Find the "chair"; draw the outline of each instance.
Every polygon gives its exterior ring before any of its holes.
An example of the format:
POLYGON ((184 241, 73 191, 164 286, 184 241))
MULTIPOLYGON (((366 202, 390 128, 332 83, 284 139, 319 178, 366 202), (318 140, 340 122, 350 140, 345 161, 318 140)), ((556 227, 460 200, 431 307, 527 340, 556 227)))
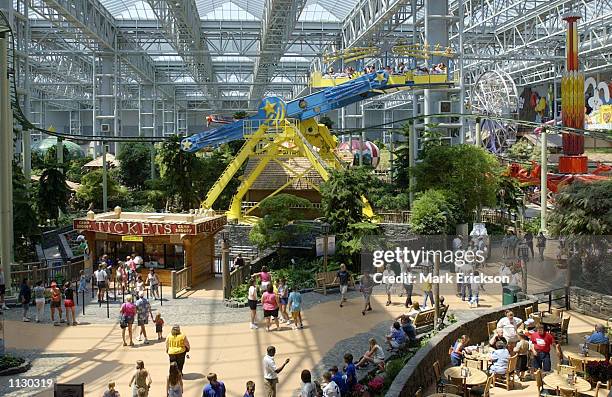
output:
POLYGON ((541 369, 537 369, 534 374, 535 377, 539 395, 540 397, 553 396, 555 392, 552 391, 544 388, 544 386, 541 369))
POLYGON ((596 351, 601 354, 607 358, 608 357, 610 353, 609 348, 610 345, 608 344, 594 344, 595 348, 596 351))
POLYGON ((481 370, 482 368, 481 362, 480 360, 476 360, 471 358, 465 357, 464 364, 465 362, 466 367, 471 368, 473 368, 481 370))
POLYGON ((531 318, 530 317, 533 312, 533 307, 531 306, 529 306, 525 308, 525 319, 531 318))
POLYGON ((445 384, 442 390, 443 393, 447 393, 459 395, 463 395, 464 394, 460 387, 456 385, 452 384, 445 384))
POLYGON ((584 361, 574 357, 570 356, 569 359, 570 366, 575 368, 575 372, 578 374, 582 376, 585 374, 586 370, 586 364, 584 361))
POLYGON ((596 397, 606 397, 612 394, 612 381, 608 380, 607 384, 605 385, 600 382, 597 382, 597 384, 595 388, 593 396, 596 397), (599 393, 602 392, 604 393, 599 393))
POLYGON ((508 391, 514 388, 514 384, 515 380, 514 381, 516 367, 518 359, 518 354, 514 354, 508 361, 508 366, 505 375, 501 375, 495 374, 495 385, 499 385, 505 387, 507 391, 508 391), (503 376, 504 378, 498 380, 498 378, 503 376))
POLYGON ((557 394, 558 396, 567 397, 577 397, 578 395, 578 393, 576 389, 572 389, 563 387, 558 387, 557 390, 557 394))
POLYGON ((478 387, 473 388, 469 391, 471 396, 473 394, 477 396, 488 397, 490 396, 490 389, 493 384, 495 380, 495 374, 494 376, 493 374, 488 377, 487 381, 483 387, 482 388, 478 387))
POLYGON ((487 333, 490 337, 496 331, 497 327, 497 322, 495 321, 491 321, 487 323, 487 333))
POLYGON ((557 371, 560 375, 565 376, 569 375, 570 374, 575 374, 576 370, 577 369, 573 366, 569 365, 564 365, 558 364, 557 367, 557 371))
POLYGON ((565 342, 565 343, 569 343, 569 334, 568 336, 569 323, 571 318, 569 315, 562 319, 562 320, 560 332, 560 336, 559 341, 563 340, 564 338, 565 342))
POLYGON ((564 310, 563 309, 553 308, 551 309, 551 313, 554 317, 555 316, 559 318, 562 319, 563 317, 564 310))
POLYGON ((443 392, 444 385, 445 386, 448 382, 448 381, 442 377, 442 375, 438 361, 433 362, 433 368, 436 380, 436 392, 443 392))

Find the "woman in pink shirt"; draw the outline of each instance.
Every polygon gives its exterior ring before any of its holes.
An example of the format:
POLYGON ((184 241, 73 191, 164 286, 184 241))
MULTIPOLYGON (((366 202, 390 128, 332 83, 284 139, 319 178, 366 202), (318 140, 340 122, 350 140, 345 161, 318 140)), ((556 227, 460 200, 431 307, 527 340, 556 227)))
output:
POLYGON ((279 330, 279 320, 278 316, 279 308, 279 304, 278 295, 274 293, 274 288, 272 283, 268 283, 267 289, 263 294, 261 300, 263 308, 264 313, 264 317, 266 321, 266 327, 267 331, 270 331, 271 320, 270 317, 273 317, 277 328, 275 329, 279 330))
POLYGON ((256 276, 260 277, 261 281, 261 289, 262 291, 266 291, 268 287, 269 284, 271 284, 271 276, 266 266, 262 266, 261 271, 258 273, 253 274, 253 276, 258 277, 256 276))
POLYGON ((132 301, 133 300, 132 296, 127 296, 125 303, 122 304, 120 310, 121 317, 120 322, 120 326, 122 329, 123 346, 127 346, 125 338, 125 332, 126 328, 128 329, 130 342, 129 343, 130 346, 134 346, 132 338, 132 327, 136 313, 136 307, 132 301))

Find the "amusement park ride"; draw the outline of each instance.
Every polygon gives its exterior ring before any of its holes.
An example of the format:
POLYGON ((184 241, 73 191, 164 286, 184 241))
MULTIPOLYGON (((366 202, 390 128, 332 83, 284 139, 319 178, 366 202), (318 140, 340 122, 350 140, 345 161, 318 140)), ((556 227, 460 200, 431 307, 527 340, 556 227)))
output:
MULTIPOLYGON (((193 152, 239 139, 245 139, 243 146, 209 191, 201 205, 202 209, 210 209, 230 181, 246 161, 255 161, 257 165, 249 174, 244 176, 240 185, 233 197, 227 215, 229 219, 248 221, 248 217, 242 213, 242 201, 250 188, 270 162, 276 162, 294 176, 270 195, 275 195, 311 170, 315 170, 325 182, 329 177, 329 169, 337 169, 343 166, 337 154, 338 139, 330 133, 326 125, 318 124, 315 118, 326 113, 375 96, 400 90, 452 86, 453 82, 448 78, 448 74, 417 74, 412 71, 397 74, 389 73, 386 69, 370 73, 359 73, 341 78, 325 77, 318 71, 311 75, 311 87, 322 89, 312 94, 286 102, 276 96, 263 99, 256 114, 185 138, 181 142, 181 150, 193 152), (307 158, 311 168, 298 173, 290 169, 287 160, 296 157, 307 158)), ((450 50, 434 52, 427 50, 412 48, 412 55, 420 53, 422 58, 434 55, 450 57, 454 55, 450 50)), ((362 197, 364 215, 373 217, 374 213, 369 203, 362 197)), ((344 54, 345 58, 352 60, 367 56, 369 52, 363 52, 358 55, 344 54)), ((320 186, 310 186, 318 191, 320 186)), ((252 212, 258 204, 247 211, 252 212)))

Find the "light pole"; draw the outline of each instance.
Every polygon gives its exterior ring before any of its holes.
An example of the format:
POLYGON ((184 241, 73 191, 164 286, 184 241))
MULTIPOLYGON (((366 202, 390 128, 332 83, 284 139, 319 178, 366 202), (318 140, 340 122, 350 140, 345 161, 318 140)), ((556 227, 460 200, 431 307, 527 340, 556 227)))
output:
MULTIPOLYGON (((325 274, 327 271, 328 241, 328 237, 330 229, 330 225, 326 222, 325 222, 321 224, 321 231, 323 235, 323 270, 325 274)), ((326 294, 326 286, 324 282, 323 284, 323 292, 325 296, 326 294)))
POLYGON ((222 242, 222 251, 221 255, 222 265, 222 273, 223 293, 224 299, 230 299, 230 281, 229 258, 229 237, 230 233, 226 231, 221 232, 222 242))

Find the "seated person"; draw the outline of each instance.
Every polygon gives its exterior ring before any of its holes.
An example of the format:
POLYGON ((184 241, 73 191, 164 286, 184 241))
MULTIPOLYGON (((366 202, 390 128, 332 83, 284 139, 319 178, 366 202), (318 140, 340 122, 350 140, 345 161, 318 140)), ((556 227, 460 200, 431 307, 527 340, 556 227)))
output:
POLYGON ((401 328, 400 323, 396 321, 393 324, 390 334, 386 336, 387 342, 389 346, 389 350, 395 349, 399 349, 403 345, 405 344, 406 340, 406 335, 401 328))
POLYGON ((609 343, 609 339, 607 335, 605 333, 605 329, 603 325, 598 323, 595 327, 595 331, 587 338, 587 343, 596 344, 607 344, 609 343))
POLYGON ((329 67, 327 73, 327 77, 333 77, 335 73, 334 69, 333 67, 329 67))
POLYGON ((464 349, 469 342, 469 337, 466 335, 462 335, 449 350, 451 361, 452 366, 461 366, 463 357, 465 353, 464 349))
POLYGON ((498 375, 505 375, 508 366, 508 362, 510 358, 510 354, 504 342, 498 341, 495 348, 497 349, 491 352, 490 360, 493 362, 489 369, 491 373, 498 375))
POLYGON ((397 73, 400 74, 404 74, 406 70, 405 65, 403 62, 400 62, 397 69, 397 73))
POLYGON ((376 338, 369 338, 369 346, 368 350, 357 364, 356 367, 359 369, 363 368, 371 362, 375 364, 382 370, 384 370, 384 364, 385 354, 383 350, 377 343, 376 338))
POLYGON ((384 69, 389 75, 394 73, 394 71, 388 64, 384 69))
POLYGON ((505 345, 507 344, 507 340, 503 335, 503 329, 499 328, 498 327, 495 334, 491 337, 489 341, 489 345, 493 348, 496 348, 497 344, 497 342, 502 341, 505 345))
POLYGON ((409 342, 413 342, 417 340, 416 331, 416 330, 409 316, 405 315, 401 315, 399 319, 400 321, 400 325, 405 334, 408 339, 409 342))

